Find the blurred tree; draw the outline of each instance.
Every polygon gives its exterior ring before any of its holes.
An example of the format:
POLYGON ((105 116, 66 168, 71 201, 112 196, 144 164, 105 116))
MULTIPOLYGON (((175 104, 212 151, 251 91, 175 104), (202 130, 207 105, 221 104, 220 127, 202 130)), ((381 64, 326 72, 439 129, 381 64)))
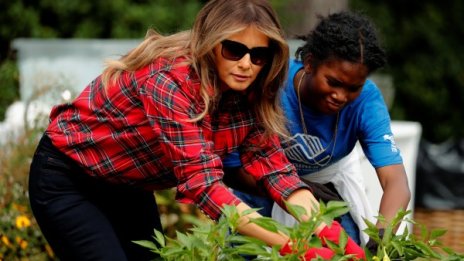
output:
POLYGON ((169 33, 190 28, 197 13, 205 1, 195 0, 125 0, 101 1, 87 0, 73 1, 65 0, 61 1, 47 0, 9 0, 0 2, 0 121, 4 120, 4 114, 6 107, 19 97, 19 80, 16 67, 14 50, 11 50, 10 43, 16 38, 143 38, 148 28, 153 28, 162 33, 169 33))
POLYGON ((348 0, 272 0, 271 2, 278 14, 287 34, 288 38, 295 38, 299 35, 306 35, 315 25, 319 21, 318 16, 321 15, 325 16, 327 14, 347 9, 348 5, 348 0))
MULTIPOLYGON (((464 138, 463 104, 464 96, 464 53, 460 51, 460 40, 464 32, 464 21, 460 18, 464 10, 464 2, 457 0, 438 2, 431 0, 411 0, 406 2, 397 0, 386 1, 376 0, 350 0, 350 9, 363 11, 375 21, 384 36, 385 43, 389 54, 389 66, 386 70, 393 76, 396 96, 394 105, 391 110, 393 119, 419 121, 423 127, 423 138, 436 143, 451 138, 464 138)), ((19 85, 17 72, 14 68, 15 54, 10 48, 10 43, 13 39, 21 37, 50 38, 142 38, 148 28, 153 28, 163 33, 169 33, 189 28, 197 12, 207 0, 131 0, 96 1, 90 0, 73 1, 33 0, 0 1, 0 90, 0 121, 4 116, 4 106, 18 98, 19 85)), ((271 0, 290 37, 298 32, 298 23, 302 29, 307 27, 302 10, 308 6, 310 2, 314 4, 322 0, 312 0, 305 4, 304 0, 271 0)), ((315 16, 313 11, 306 16, 315 16)), ((335 9, 340 8, 333 6, 329 10, 335 9)))
POLYGON ((6 111, 9 105, 15 100, 19 97, 19 74, 18 69, 15 62, 11 60, 7 60, 0 64, 0 121, 2 121, 5 116, 6 111))
POLYGON ((462 17, 464 10, 464 2, 459 0, 440 1, 428 0, 412 0, 406 1, 392 0, 388 1, 374 0, 350 0, 350 8, 354 10, 361 10, 371 17, 379 27, 384 36, 387 50, 389 55, 389 71, 394 79, 395 93, 395 100, 392 109, 392 118, 400 120, 409 120, 421 122, 423 129, 423 138, 432 142, 464 138, 464 52, 462 52, 462 41, 464 34, 464 21, 462 17))

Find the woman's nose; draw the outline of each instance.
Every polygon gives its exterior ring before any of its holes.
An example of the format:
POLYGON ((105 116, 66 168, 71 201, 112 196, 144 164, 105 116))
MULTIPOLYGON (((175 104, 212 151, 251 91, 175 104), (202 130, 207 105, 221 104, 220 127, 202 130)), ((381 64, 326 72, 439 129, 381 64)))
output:
POLYGON ((335 100, 340 103, 346 103, 348 100, 348 96, 347 91, 343 88, 339 88, 331 94, 331 97, 335 100))
POLYGON ((245 54, 238 62, 238 66, 242 69, 246 69, 244 70, 251 68, 252 62, 251 63, 251 58, 249 53, 245 54))

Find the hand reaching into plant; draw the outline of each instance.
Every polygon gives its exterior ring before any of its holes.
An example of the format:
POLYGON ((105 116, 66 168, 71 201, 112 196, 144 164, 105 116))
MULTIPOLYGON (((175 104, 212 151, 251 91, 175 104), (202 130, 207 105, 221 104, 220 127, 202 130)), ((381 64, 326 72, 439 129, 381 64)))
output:
MULTIPOLYGON (((368 242, 367 241, 366 248, 372 253, 370 254, 376 255, 378 250, 378 245, 379 245, 377 241, 371 237, 368 242)), ((382 240, 386 229, 380 228, 378 234, 380 240, 382 240)))
MULTIPOLYGON (((331 225, 325 226, 318 235, 324 245, 327 245, 327 241, 331 241, 338 245, 340 242, 340 234, 344 231, 341 225, 337 221, 333 221, 331 225)), ((362 260, 366 259, 364 250, 352 239, 349 237, 347 237, 347 241, 345 246, 344 253, 345 255, 352 254, 358 259, 362 260)))
MULTIPOLYGON (((311 247, 306 250, 305 254, 301 257, 303 261, 304 260, 310 260, 314 258, 320 257, 326 259, 330 259, 336 254, 332 250, 326 247, 311 247)), ((292 241, 288 241, 280 250, 279 253, 283 256, 290 254, 292 254, 296 252, 296 250, 292 249, 292 241)))
MULTIPOLYGON (((324 259, 330 259, 334 257, 335 253, 332 249, 328 247, 330 245, 329 241, 335 244, 340 245, 342 240, 341 235, 344 231, 341 225, 337 221, 333 221, 331 225, 325 226, 318 235, 323 245, 322 247, 306 247, 304 248, 306 252, 300 258, 303 260, 310 260, 314 258, 320 257, 324 259)), ((346 244, 342 243, 344 250, 344 255, 353 255, 355 260, 366 260, 365 252, 359 245, 355 243, 353 239, 346 235, 346 244)), ((297 251, 293 247, 293 241, 289 240, 280 250, 279 253, 283 256, 289 254, 293 254, 297 251)))
MULTIPOLYGON (((334 202, 329 202, 328 207, 323 203, 319 213, 315 218, 299 224, 287 230, 291 235, 291 239, 280 248, 269 251, 269 247, 266 243, 239 234, 236 229, 239 223, 239 213, 235 206, 225 206, 223 211, 224 215, 217 223, 210 223, 203 220, 196 220, 194 227, 187 233, 176 231, 177 238, 166 237, 159 231, 155 230, 155 242, 149 241, 133 241, 147 248, 160 256, 162 260, 170 261, 185 260, 243 260, 243 255, 264 257, 262 260, 311 260, 316 258, 330 260, 347 260, 348 256, 342 256, 341 250, 334 243, 339 242, 338 246, 343 246, 346 254, 355 255, 353 259, 366 256, 370 260, 464 260, 464 256, 444 246, 439 238, 446 232, 441 229, 428 231, 425 227, 421 227, 426 236, 419 238, 407 233, 400 235, 395 235, 392 228, 397 227, 411 211, 403 211, 397 214, 393 222, 385 224, 385 234, 383 240, 378 240, 379 228, 367 220, 368 229, 364 231, 373 239, 379 243, 381 248, 376 255, 361 251, 356 244, 348 243, 348 238, 336 222, 318 237, 324 238, 325 245, 321 247, 320 242, 314 242, 314 247, 310 247, 310 241, 314 239, 314 228, 319 226, 321 218, 325 217, 323 222, 330 223, 326 218, 332 218, 334 213, 341 213, 342 208, 334 202), (300 257, 294 257, 297 253, 300 257)), ((268 229, 273 230, 282 226, 271 218, 260 218, 252 221, 268 229)), ((382 216, 378 216, 380 220, 385 220, 382 216)))

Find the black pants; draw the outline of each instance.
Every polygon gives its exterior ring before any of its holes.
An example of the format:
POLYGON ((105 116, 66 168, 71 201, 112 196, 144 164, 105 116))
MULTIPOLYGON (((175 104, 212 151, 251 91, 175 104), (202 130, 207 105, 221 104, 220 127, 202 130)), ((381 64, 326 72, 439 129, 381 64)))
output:
POLYGON ((153 240, 154 229, 162 230, 156 202, 153 193, 125 185, 119 185, 109 184, 86 175, 80 167, 53 146, 49 138, 44 136, 38 146, 31 165, 29 181, 29 190, 31 207, 35 217, 43 233, 58 257, 62 260, 112 260, 133 260, 138 261, 155 259, 155 255, 147 249, 133 243, 134 240, 153 240))

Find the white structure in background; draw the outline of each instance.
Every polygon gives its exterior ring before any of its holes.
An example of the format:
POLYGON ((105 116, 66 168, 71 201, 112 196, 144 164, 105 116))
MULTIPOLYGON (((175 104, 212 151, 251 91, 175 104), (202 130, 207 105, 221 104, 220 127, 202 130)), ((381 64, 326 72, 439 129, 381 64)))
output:
MULTIPOLYGON (((28 108, 28 122, 33 122, 33 118, 40 114, 48 113, 53 103, 63 102, 79 92, 104 69, 104 60, 110 58, 117 58, 136 46, 139 40, 53 40, 19 39, 13 42, 13 47, 18 49, 20 77, 20 91, 22 103, 27 104, 33 100, 37 104, 28 108), (52 90, 56 90, 60 97, 47 94, 52 90)), ((413 209, 414 203, 416 161, 418 150, 418 146, 422 130, 420 124, 415 122, 405 122, 393 121, 392 128, 396 143, 402 153, 412 195, 412 199, 409 205, 409 209, 413 209)), ((360 151, 363 175, 366 182, 367 192, 374 211, 377 212, 382 194, 382 190, 374 170, 364 155, 359 145, 355 148, 360 151)), ((23 117, 17 117, 25 114, 24 107, 21 103, 15 103, 10 109, 6 123, 0 123, 0 134, 5 131, 13 131, 18 127, 24 126, 23 117)), ((375 80, 384 93, 387 100, 387 104, 391 104, 392 89, 387 86, 389 82, 384 76, 375 80)), ((289 40, 291 56, 295 53, 297 47, 301 45, 303 41, 295 40, 289 40)), ((412 231, 411 227, 407 228, 412 231)))
POLYGON ((126 53, 131 49, 137 46, 140 40, 110 40, 58 39, 16 39, 13 43, 13 48, 18 50, 20 78, 20 92, 21 100, 26 101, 36 98, 35 93, 40 92, 45 88, 55 88, 68 89, 74 93, 78 93, 91 81, 102 72, 105 60, 111 58, 118 58, 126 53))
POLYGON ((111 58, 117 58, 126 53, 137 45, 140 40, 80 40, 50 39, 16 39, 13 43, 13 48, 18 50, 18 64, 20 75, 20 96, 21 100, 16 102, 9 107, 5 116, 5 121, 0 123, 0 145, 20 135, 25 128, 33 126, 38 123, 37 119, 47 117, 52 106, 56 104, 66 102, 75 96, 103 70, 105 60, 111 58))
POLYGON ((21 135, 23 130, 28 126, 34 126, 37 120, 48 114, 49 110, 48 106, 42 106, 36 103, 31 105, 27 108, 28 113, 26 113, 26 106, 24 102, 20 101, 16 101, 11 105, 7 109, 4 122, 0 122, 0 145, 4 144, 10 141, 14 141, 16 139, 21 135))

